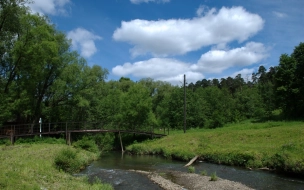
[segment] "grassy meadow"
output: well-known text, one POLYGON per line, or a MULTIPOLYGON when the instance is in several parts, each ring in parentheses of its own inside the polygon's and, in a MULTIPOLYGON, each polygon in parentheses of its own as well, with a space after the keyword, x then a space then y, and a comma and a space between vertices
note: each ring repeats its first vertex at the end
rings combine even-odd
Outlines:
POLYGON ((160 154, 166 157, 178 159, 187 161, 197 155, 202 159, 206 161, 221 164, 243 166, 249 168, 260 168, 264 167, 290 173, 304 174, 304 122, 278 122, 270 121, 261 123, 249 121, 245 121, 240 123, 226 125, 225 127, 213 129, 190 129, 183 133, 183 131, 171 131, 169 136, 159 139, 152 140, 134 144, 127 147, 127 150, 136 154, 160 154))
POLYGON ((80 149, 76 149, 63 144, 50 144, 42 143, 40 144, 22 144, 11 146, 6 146, 4 145, 0 146, 0 158, 1 162, 0 167, 0 189, 11 189, 15 190, 20 189, 27 189, 31 190, 36 189, 73 189, 112 189, 111 185, 103 184, 97 181, 91 185, 86 177, 75 177, 57 168, 54 161, 57 155, 64 150, 68 149, 77 152, 77 159, 84 163, 88 163, 93 160, 98 158, 98 154, 80 149))

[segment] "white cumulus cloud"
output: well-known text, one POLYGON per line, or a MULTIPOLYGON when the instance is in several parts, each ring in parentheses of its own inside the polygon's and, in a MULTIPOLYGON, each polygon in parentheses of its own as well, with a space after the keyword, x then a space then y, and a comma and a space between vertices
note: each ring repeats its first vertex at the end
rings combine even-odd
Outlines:
POLYGON ((211 50, 206 53, 202 54, 201 58, 199 59, 197 64, 192 66, 192 69, 198 71, 202 72, 215 73, 220 73, 225 70, 231 67, 237 66, 241 67, 251 65, 257 63, 268 56, 267 50, 262 43, 250 42, 243 47, 233 49, 229 50, 211 50))
POLYGON ((214 8, 207 11, 203 16, 190 19, 175 19, 151 21, 138 19, 129 21, 122 21, 121 27, 115 30, 112 37, 117 41, 127 42, 135 46, 130 51, 133 56, 144 55, 142 54, 150 53, 155 56, 159 56, 180 55, 192 51, 200 49, 201 47, 220 44, 225 44, 234 41, 242 42, 254 35, 263 28, 264 22, 262 18, 259 15, 248 12, 243 7, 235 7, 229 8, 223 7, 218 11, 214 8))
POLYGON ((159 2, 163 3, 166 3, 171 1, 169 0, 130 0, 131 3, 136 4, 145 3, 154 2, 161 3, 159 2))
MULTIPOLYGON (((148 60, 140 61, 133 63, 126 63, 122 65, 115 66, 112 70, 112 74, 119 76, 126 76, 130 75, 141 78, 151 78, 155 79, 169 82, 173 84, 179 84, 183 79, 183 75, 186 74, 187 76, 187 81, 195 83, 197 80, 201 80, 204 78, 204 74, 209 73, 221 73, 225 70, 229 68, 237 66, 239 67, 243 67, 255 64, 267 57, 267 48, 265 48, 263 44, 254 42, 249 42, 243 47, 227 50, 217 50, 213 49, 206 53, 202 54, 201 58, 197 62, 193 64, 180 61, 175 59, 167 58, 152 58, 148 60)), ((252 73, 255 69, 243 69, 231 75, 235 76, 240 73, 245 78, 252 73)))
POLYGON ((80 55, 84 57, 91 57, 95 52, 96 54, 97 49, 95 45, 95 40, 100 40, 102 39, 100 36, 96 35, 89 31, 85 29, 81 28, 78 28, 69 32, 68 31, 67 38, 68 38, 72 40, 72 45, 74 49, 80 50, 80 55))
POLYGON ((179 82, 183 80, 183 75, 185 74, 188 76, 187 81, 193 82, 203 78, 203 74, 199 73, 200 72, 191 71, 189 63, 185 63, 174 59, 164 58, 153 58, 148 60, 131 63, 126 63, 122 65, 117 66, 112 69, 112 73, 118 76, 123 76, 132 75, 136 77, 143 78, 152 78, 158 80, 166 81, 175 84, 179 84, 179 82))
POLYGON ((34 0, 30 3, 25 4, 30 7, 30 8, 34 13, 47 14, 54 15, 61 14, 65 14, 67 13, 66 9, 66 5, 67 5, 72 2, 69 0, 34 0))

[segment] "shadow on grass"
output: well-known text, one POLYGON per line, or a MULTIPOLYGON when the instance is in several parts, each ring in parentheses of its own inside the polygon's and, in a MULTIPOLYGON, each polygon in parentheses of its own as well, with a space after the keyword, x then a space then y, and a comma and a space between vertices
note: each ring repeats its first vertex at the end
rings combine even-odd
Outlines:
POLYGON ((251 123, 264 123, 272 121, 273 122, 291 121, 293 121, 304 122, 304 118, 299 118, 283 115, 282 113, 280 114, 275 114, 270 116, 260 117, 262 118, 257 118, 251 121, 251 123))

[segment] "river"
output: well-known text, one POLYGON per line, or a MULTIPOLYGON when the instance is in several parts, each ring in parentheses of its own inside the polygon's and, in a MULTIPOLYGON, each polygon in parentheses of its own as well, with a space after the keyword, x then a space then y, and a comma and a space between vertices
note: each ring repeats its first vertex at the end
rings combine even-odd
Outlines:
MULTIPOLYGON (((160 156, 136 155, 121 154, 120 152, 109 152, 103 154, 100 160, 94 162, 78 175, 88 175, 90 179, 98 178, 103 182, 109 183, 113 185, 115 189, 120 190, 126 189, 133 190, 141 189, 149 190, 149 189, 153 190, 162 189, 150 181, 143 175, 129 171, 127 170, 132 170, 155 171, 165 173, 169 170, 188 172, 187 168, 182 167, 187 163, 164 158, 160 156)), ((249 187, 257 189, 298 190, 304 190, 304 179, 298 178, 294 178, 284 175, 279 175, 272 172, 256 170, 248 170, 243 168, 200 162, 193 163, 196 173, 206 170, 209 175, 215 171, 218 177, 229 180, 239 182, 249 187)))

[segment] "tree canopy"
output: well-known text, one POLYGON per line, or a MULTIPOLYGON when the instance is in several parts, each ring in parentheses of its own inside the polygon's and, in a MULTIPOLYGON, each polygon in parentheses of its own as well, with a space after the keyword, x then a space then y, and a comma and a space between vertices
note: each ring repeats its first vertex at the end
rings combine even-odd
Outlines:
MULTIPOLYGON (((71 43, 63 32, 57 30, 46 17, 38 14, 31 14, 24 5, 25 0, 1 0, 0 6, 0 125, 12 121, 20 123, 37 123, 40 117, 46 122, 81 121, 100 121, 106 123, 118 123, 125 129, 137 129, 155 126, 160 128, 167 127, 181 129, 183 125, 183 88, 166 82, 158 81, 149 78, 134 82, 129 78, 123 77, 116 81, 107 81, 108 70, 97 65, 89 66, 83 58, 79 56, 77 52, 71 50, 71 43)), ((211 128, 220 127, 229 122, 237 122, 251 118, 271 117, 274 110, 281 110, 284 118, 304 118, 304 43, 300 43, 294 50, 291 55, 283 54, 280 58, 280 62, 278 66, 267 68, 260 66, 257 72, 252 74, 251 79, 243 78, 240 74, 235 77, 208 80, 204 79, 191 83, 187 87, 187 127, 198 127, 211 128)))

